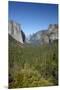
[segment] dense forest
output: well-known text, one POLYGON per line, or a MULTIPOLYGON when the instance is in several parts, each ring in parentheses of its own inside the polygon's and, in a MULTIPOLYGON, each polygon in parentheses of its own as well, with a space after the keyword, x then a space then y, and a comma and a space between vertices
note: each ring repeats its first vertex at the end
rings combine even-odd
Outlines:
POLYGON ((36 87, 45 86, 49 86, 58 85, 58 41, 55 41, 49 44, 40 45, 36 46, 28 45, 24 44, 26 45, 23 45, 15 40, 9 35, 9 50, 8 48, 9 52, 8 50, 9 54, 9 66, 8 64, 9 68, 9 88, 17 88, 32 87, 36 87))

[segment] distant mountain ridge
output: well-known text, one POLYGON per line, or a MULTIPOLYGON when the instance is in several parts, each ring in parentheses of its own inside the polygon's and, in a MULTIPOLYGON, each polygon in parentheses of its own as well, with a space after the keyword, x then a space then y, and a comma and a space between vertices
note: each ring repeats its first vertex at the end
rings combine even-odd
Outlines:
POLYGON ((55 41, 53 40, 58 40, 58 25, 56 24, 50 24, 46 30, 41 30, 31 35, 29 39, 27 38, 26 38, 25 34, 21 28, 21 25, 15 22, 10 20, 8 23, 8 31, 9 35, 11 35, 14 39, 23 44, 26 44, 24 43, 29 44, 34 44, 32 45, 39 44, 50 44, 48 43, 55 41))
POLYGON ((39 31, 34 34, 30 37, 30 43, 35 44, 43 44, 53 42, 54 40, 58 40, 58 25, 56 24, 50 24, 48 28, 49 29, 39 31))

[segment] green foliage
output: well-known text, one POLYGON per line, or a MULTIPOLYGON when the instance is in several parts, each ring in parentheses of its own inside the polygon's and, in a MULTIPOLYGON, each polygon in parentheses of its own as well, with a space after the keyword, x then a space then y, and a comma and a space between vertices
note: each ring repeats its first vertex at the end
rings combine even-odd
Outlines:
POLYGON ((9 36, 9 88, 13 88, 26 87, 32 87, 41 86, 45 86, 58 85, 58 46, 57 42, 54 42, 49 45, 35 46, 28 46, 24 45, 23 47, 18 45, 21 45, 19 44, 13 39, 11 39, 13 38, 9 36))

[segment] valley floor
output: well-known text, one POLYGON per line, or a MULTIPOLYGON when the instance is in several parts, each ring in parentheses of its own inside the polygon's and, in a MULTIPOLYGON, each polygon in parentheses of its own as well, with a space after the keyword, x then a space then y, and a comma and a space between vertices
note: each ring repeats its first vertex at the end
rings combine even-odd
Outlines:
POLYGON ((36 87, 45 86, 49 86, 58 85, 58 46, 57 42, 53 42, 53 43, 49 45, 35 46, 26 46, 28 47, 24 46, 22 48, 20 44, 20 47, 19 44, 14 40, 10 37, 9 38, 9 88, 17 88, 32 87, 36 87))

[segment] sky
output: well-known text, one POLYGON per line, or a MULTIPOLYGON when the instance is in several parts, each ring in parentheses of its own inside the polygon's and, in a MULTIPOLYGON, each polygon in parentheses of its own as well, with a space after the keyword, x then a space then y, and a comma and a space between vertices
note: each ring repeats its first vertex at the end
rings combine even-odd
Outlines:
POLYGON ((13 1, 9 1, 8 6, 8 19, 11 20, 12 20, 22 25, 21 26, 21 27, 24 32, 26 35, 27 36, 34 33, 38 31, 47 29, 49 24, 58 24, 58 5, 56 4, 49 4, 35 3, 20 2, 13 1))

